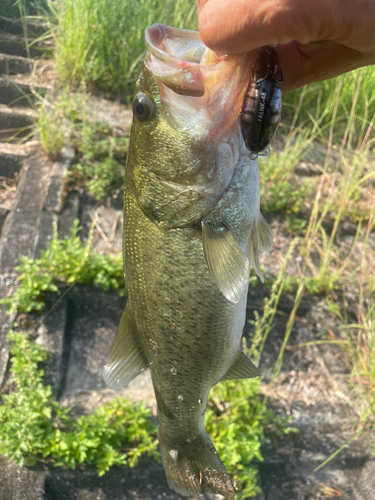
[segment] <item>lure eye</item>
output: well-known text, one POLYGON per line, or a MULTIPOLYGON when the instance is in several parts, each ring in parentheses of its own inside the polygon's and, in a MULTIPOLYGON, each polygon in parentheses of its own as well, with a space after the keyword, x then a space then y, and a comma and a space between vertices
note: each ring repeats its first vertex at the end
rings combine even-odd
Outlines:
POLYGON ((137 94, 133 103, 133 113, 137 120, 144 122, 148 120, 153 117, 154 111, 154 107, 155 107, 153 102, 147 95, 143 93, 137 94))

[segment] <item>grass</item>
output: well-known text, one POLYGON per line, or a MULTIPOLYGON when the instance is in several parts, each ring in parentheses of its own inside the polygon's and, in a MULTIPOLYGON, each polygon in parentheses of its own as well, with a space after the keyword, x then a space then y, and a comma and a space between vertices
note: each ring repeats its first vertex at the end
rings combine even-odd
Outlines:
POLYGON ((0 7, 0 17, 13 18, 19 18, 20 16, 31 15, 36 15, 41 12, 42 9, 46 8, 47 1, 41 0, 2 0, 0 7))
POLYGON ((113 130, 106 124, 95 123, 95 124, 84 121, 78 124, 76 123, 72 137, 72 142, 78 153, 78 162, 72 165, 69 175, 75 178, 79 185, 84 185, 90 195, 99 200, 111 194, 122 187, 124 176, 125 164, 129 141, 129 137, 125 136, 116 136, 113 130))
POLYGON ((52 161, 56 160, 61 153, 63 147, 69 132, 67 124, 64 122, 64 118, 55 106, 48 103, 45 101, 40 101, 36 111, 35 126, 41 146, 47 157, 52 161))
POLYGON ((38 367, 39 363, 46 360, 47 352, 37 344, 29 340, 26 334, 11 332, 7 336, 11 343, 11 368, 12 376, 10 380, 14 390, 7 394, 1 396, 2 402, 0 409, 0 453, 22 466, 25 462, 35 464, 37 460, 51 458, 56 466, 64 465, 73 469, 85 462, 96 466, 99 477, 115 465, 126 465, 134 467, 143 453, 156 456, 156 428, 150 419, 151 412, 143 404, 133 405, 128 400, 118 398, 99 407, 93 414, 76 418, 71 417, 71 408, 64 408, 54 399, 50 385, 42 384, 44 372, 38 367))
POLYGON ((11 296, 3 299, 0 302, 6 305, 8 313, 11 314, 16 311, 26 313, 33 311, 41 311, 45 304, 45 296, 47 292, 57 292, 59 286, 68 286, 77 283, 90 283, 101 287, 105 290, 117 290, 124 293, 124 286, 121 254, 116 257, 94 253, 91 249, 93 224, 91 228, 89 237, 86 243, 82 242, 77 234, 80 228, 76 220, 69 237, 59 240, 57 233, 57 226, 54 224, 54 234, 47 250, 43 252, 40 258, 35 260, 25 257, 21 257, 21 264, 14 269, 19 272, 18 280, 19 284, 11 296))
POLYGON ((328 140, 331 132, 335 143, 341 143, 346 135, 350 136, 346 139, 346 147, 354 149, 360 149, 364 142, 374 138, 373 129, 375 110, 375 98, 372 92, 372 87, 375 74, 375 66, 368 66, 332 79, 310 84, 287 94, 283 98, 283 122, 289 124, 300 125, 310 120, 320 123, 319 136, 324 140, 328 140))
MULTIPOLYGON (((50 459, 57 466, 65 466, 74 469, 80 464, 88 463, 95 466, 100 477, 113 466, 127 465, 133 468, 144 453, 158 459, 156 433, 156 427, 150 419, 151 413, 143 403, 132 405, 128 399, 117 398, 99 407, 94 413, 75 418, 71 414, 71 407, 64 408, 55 400, 50 385, 43 385, 43 372, 38 365, 46 360, 47 352, 24 333, 11 331, 8 335, 11 345, 11 376, 9 384, 14 389, 1 396, 0 417, 0 453, 22 466, 25 462, 32 465, 39 460, 50 459)), ((256 461, 262 461, 260 446, 266 432, 276 436, 296 430, 288 426, 288 419, 274 415, 261 401, 259 395, 260 381, 256 379, 235 382, 229 381, 216 386, 211 393, 206 416, 206 425, 226 465, 236 480, 240 490, 237 500, 255 496, 261 491, 257 484, 256 476, 257 472, 256 461)))
POLYGON ((58 28, 55 35, 57 69, 63 83, 75 86, 83 81, 90 89, 93 85, 106 91, 131 93, 131 88, 135 81, 139 64, 145 53, 143 38, 145 28, 155 22, 160 22, 178 27, 193 28, 197 27, 195 0, 167 0, 163 1, 139 0, 135 9, 133 0, 118 1, 114 0, 62 0, 60 7, 58 28))

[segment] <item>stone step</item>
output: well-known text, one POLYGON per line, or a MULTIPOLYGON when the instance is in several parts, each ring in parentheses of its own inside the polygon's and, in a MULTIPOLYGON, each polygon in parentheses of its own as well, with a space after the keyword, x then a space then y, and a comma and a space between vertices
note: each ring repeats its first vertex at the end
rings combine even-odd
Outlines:
MULTIPOLYGON (((17 19, 11 19, 0 17, 0 30, 10 34, 24 36, 24 25, 21 20, 17 19)), ((40 24, 33 22, 28 21, 26 27, 28 35, 32 37, 40 37, 49 31, 48 25, 44 24, 40 24)))
POLYGON ((19 142, 20 138, 30 136, 35 117, 35 113, 28 109, 19 108, 15 111, 8 107, 0 104, 0 141, 6 141, 19 142))
POLYGON ((29 153, 30 149, 34 144, 33 142, 28 142, 27 144, 17 145, 19 144, 5 143, 0 143, 0 176, 1 176, 13 179, 21 170, 23 164, 27 158, 29 153))
POLYGON ((26 46, 25 39, 21 36, 14 35, 3 32, 0 32, 0 52, 6 54, 14 56, 28 57, 40 59, 46 52, 51 51, 52 48, 53 47, 41 42, 36 42, 32 39, 29 38, 28 43, 28 51, 26 46))
MULTIPOLYGON (((39 256, 41 252, 47 248, 49 240, 53 231, 53 224, 59 222, 60 214, 65 207, 66 203, 65 183, 68 169, 75 156, 74 149, 69 146, 65 146, 60 157, 51 167, 45 183, 45 197, 41 206, 42 211, 38 234, 35 247, 35 255, 39 256)), ((77 204, 74 218, 78 218, 78 204, 77 204)), ((71 225, 74 223, 71 220, 71 225)))
POLYGON ((29 107, 38 100, 35 94, 44 95, 49 88, 41 86, 33 86, 31 79, 14 77, 12 78, 8 78, 0 77, 0 104, 3 104, 14 107, 29 107))
POLYGON ((32 73, 34 66, 36 62, 34 59, 30 59, 25 57, 18 56, 14 56, 0 53, 0 75, 14 75, 19 74, 32 73))
POLYGON ((42 249, 46 241, 51 237, 53 229, 52 223, 63 208, 65 195, 64 188, 66 171, 74 156, 74 150, 64 147, 60 159, 53 164, 47 161, 43 154, 36 152, 27 159, 21 173, 15 200, 0 239, 0 272, 10 272, 18 264, 21 256, 34 257, 37 251, 42 249), (52 215, 45 221, 46 214, 52 215))
MULTIPOLYGON (((65 177, 68 167, 74 156, 73 148, 64 147, 60 159, 53 164, 47 160, 43 154, 37 152, 36 149, 25 158, 13 204, 4 224, 0 237, 0 298, 10 295, 15 283, 14 267, 18 265, 21 256, 26 256, 31 258, 38 257, 40 253, 45 247, 53 232, 53 221, 59 222, 59 213, 70 220, 70 225, 78 217, 79 201, 74 195, 66 197, 65 189, 65 177)), ((2 384, 9 356, 9 346, 5 336, 14 318, 8 318, 4 306, 0 305, 0 386, 2 384)), ((11 174, 11 167, 9 163, 5 163, 7 174, 11 174)), ((12 157, 12 147, 8 145, 8 159, 12 157)), ((0 154, 0 159, 6 160, 4 156, 0 154)), ((56 389, 60 382, 56 379, 56 389)), ((19 160, 23 156, 19 154, 19 160)))
POLYGON ((12 271, 15 266, 19 264, 19 260, 21 256, 33 257, 35 252, 35 246, 38 235, 39 225, 42 213, 40 209, 43 203, 45 194, 45 182, 48 174, 49 166, 48 162, 40 155, 34 155, 34 158, 28 159, 22 170, 12 210, 8 217, 0 239, 0 272, 7 272, 12 271))

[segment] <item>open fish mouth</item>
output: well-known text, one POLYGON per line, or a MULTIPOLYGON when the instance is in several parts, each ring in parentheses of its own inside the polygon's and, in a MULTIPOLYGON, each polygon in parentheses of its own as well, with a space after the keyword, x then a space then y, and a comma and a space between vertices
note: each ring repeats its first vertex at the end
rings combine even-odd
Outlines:
POLYGON ((200 39, 198 32, 174 28, 160 24, 154 24, 145 30, 145 43, 148 50, 145 60, 145 65, 152 74, 159 86, 161 103, 166 115, 173 126, 180 128, 187 128, 199 124, 204 126, 205 130, 215 130, 219 128, 221 137, 229 132, 237 118, 240 111, 245 91, 251 72, 251 55, 247 54, 218 56, 204 45, 200 39))

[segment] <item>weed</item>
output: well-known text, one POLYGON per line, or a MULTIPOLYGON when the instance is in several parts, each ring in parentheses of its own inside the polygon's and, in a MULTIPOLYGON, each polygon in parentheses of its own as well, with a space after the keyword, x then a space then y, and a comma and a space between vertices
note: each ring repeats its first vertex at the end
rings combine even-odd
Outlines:
POLYGON ((37 14, 46 7, 47 2, 43 0, 2 0, 0 7, 0 16, 11 18, 16 18, 20 16, 36 15, 37 14))
POLYGON ((257 311, 254 311, 255 319, 249 321, 253 326, 253 334, 250 347, 247 347, 246 343, 244 343, 244 351, 258 363, 259 360, 269 333, 271 329, 281 295, 285 288, 286 277, 285 276, 285 272, 287 264, 291 257, 296 246, 297 240, 294 240, 290 246, 286 255, 280 267, 277 277, 272 283, 270 297, 264 301, 262 317, 257 311))
POLYGON ((96 465, 99 475, 103 475, 111 466, 127 464, 132 468, 143 453, 156 456, 156 428, 149 418, 151 412, 142 404, 132 406, 129 401, 118 398, 103 405, 92 414, 75 419, 70 416, 71 408, 62 408, 53 397, 51 387, 42 385, 43 370, 38 369, 38 363, 46 359, 46 351, 34 342, 28 340, 26 334, 10 332, 7 336, 11 342, 11 359, 12 383, 17 390, 1 397, 3 403, 0 407, 0 453, 22 466, 25 461, 33 465, 38 459, 51 457, 56 465, 65 465, 73 469, 79 464, 86 462, 96 465))
POLYGON ((285 228, 287 232, 293 235, 298 236, 304 236, 305 232, 305 228, 307 224, 307 221, 290 214, 286 214, 286 219, 285 228))
POLYGON ((310 149, 313 136, 313 131, 306 132, 299 130, 287 137, 282 151, 278 151, 271 155, 266 160, 260 160, 261 190, 261 207, 263 212, 274 212, 285 211, 288 213, 295 213, 300 211, 312 189, 308 181, 304 181, 300 186, 290 180, 294 168, 310 149))
POLYGON ((98 200, 111 193, 115 189, 120 187, 123 182, 125 160, 128 148, 129 137, 116 137, 113 132, 108 126, 104 126, 100 124, 91 124, 88 122, 84 122, 80 125, 76 125, 73 139, 73 143, 77 149, 80 156, 80 161, 72 166, 69 174, 85 185, 88 191, 94 198, 98 200))
POLYGON ((283 96, 283 121, 297 125, 303 123, 308 116, 318 118, 322 126, 319 132, 320 137, 326 141, 331 137, 337 144, 347 136, 347 147, 359 150, 364 142, 373 139, 373 126, 375 110, 375 99, 371 89, 375 73, 375 69, 372 65, 340 76, 329 80, 313 83, 301 89, 298 89, 283 96), (297 120, 295 116, 295 109, 299 110, 297 120))
MULTIPOLYGON (((118 398, 101 406, 92 414, 75 419, 70 416, 70 408, 62 408, 53 397, 51 387, 42 385, 43 370, 38 369, 38 364, 46 359, 46 351, 22 333, 9 332, 8 337, 11 342, 11 382, 16 391, 2 397, 3 403, 0 407, 0 453, 22 465, 25 461, 32 465, 39 459, 50 457, 57 466, 65 465, 74 469, 78 464, 91 463, 97 467, 100 476, 113 466, 127 464, 132 468, 143 453, 158 457, 155 425, 149 420, 150 412, 143 403, 132 406, 129 401, 118 398)), ((206 425, 228 470, 233 474, 240 491, 238 499, 254 496, 260 491, 256 481, 257 470, 254 461, 261 461, 260 444, 266 433, 271 433, 275 436, 295 431, 287 425, 288 420, 275 415, 260 401, 260 379, 250 379, 238 381, 227 381, 216 386, 211 390, 206 416, 206 425)))
POLYGON ((19 285, 10 297, 1 300, 7 307, 8 313, 12 314, 15 310, 22 312, 39 311, 43 309, 45 302, 45 295, 47 291, 56 292, 59 285, 68 285, 76 282, 96 284, 106 290, 112 289, 117 290, 123 289, 123 276, 121 256, 115 257, 91 252, 91 235, 86 243, 82 243, 78 235, 79 228, 79 222, 75 220, 70 236, 64 239, 58 239, 57 228, 55 224, 53 237, 48 248, 39 259, 35 260, 25 257, 21 257, 22 264, 15 268, 22 274, 18 277, 19 285))
POLYGON ((50 105, 45 101, 41 101, 37 108, 37 115, 35 121, 36 128, 42 148, 50 160, 55 160, 60 154, 64 144, 66 136, 68 132, 66 122, 65 124, 63 118, 54 105, 50 105))
POLYGON ((113 0, 63 0, 61 4, 59 19, 59 27, 55 41, 57 52, 57 66, 59 74, 63 82, 69 85, 75 85, 82 81, 89 85, 94 85, 105 90, 117 91, 127 89, 134 84, 139 63, 144 56, 145 50, 143 38, 145 28, 155 22, 160 22, 176 27, 193 28, 197 26, 196 15, 196 8, 194 0, 166 0, 162 2, 155 2, 148 0, 138 1, 135 9, 134 2, 127 0, 120 2, 113 0))
POLYGON ((118 187, 123 183, 123 174, 124 166, 114 159, 107 156, 102 162, 93 163, 81 162, 73 166, 69 174, 80 179, 86 186, 89 193, 97 200, 99 200, 109 194, 109 188, 118 187))
POLYGON ((288 419, 277 416, 266 407, 260 400, 260 393, 261 383, 259 379, 246 379, 246 380, 222 382, 211 389, 205 420, 206 430, 212 438, 216 448, 226 467, 236 481, 239 492, 237 500, 255 496, 261 492, 256 480, 257 470, 256 461, 263 461, 260 449, 261 442, 267 432, 271 432, 275 435, 287 434, 296 430, 287 426, 288 419))

